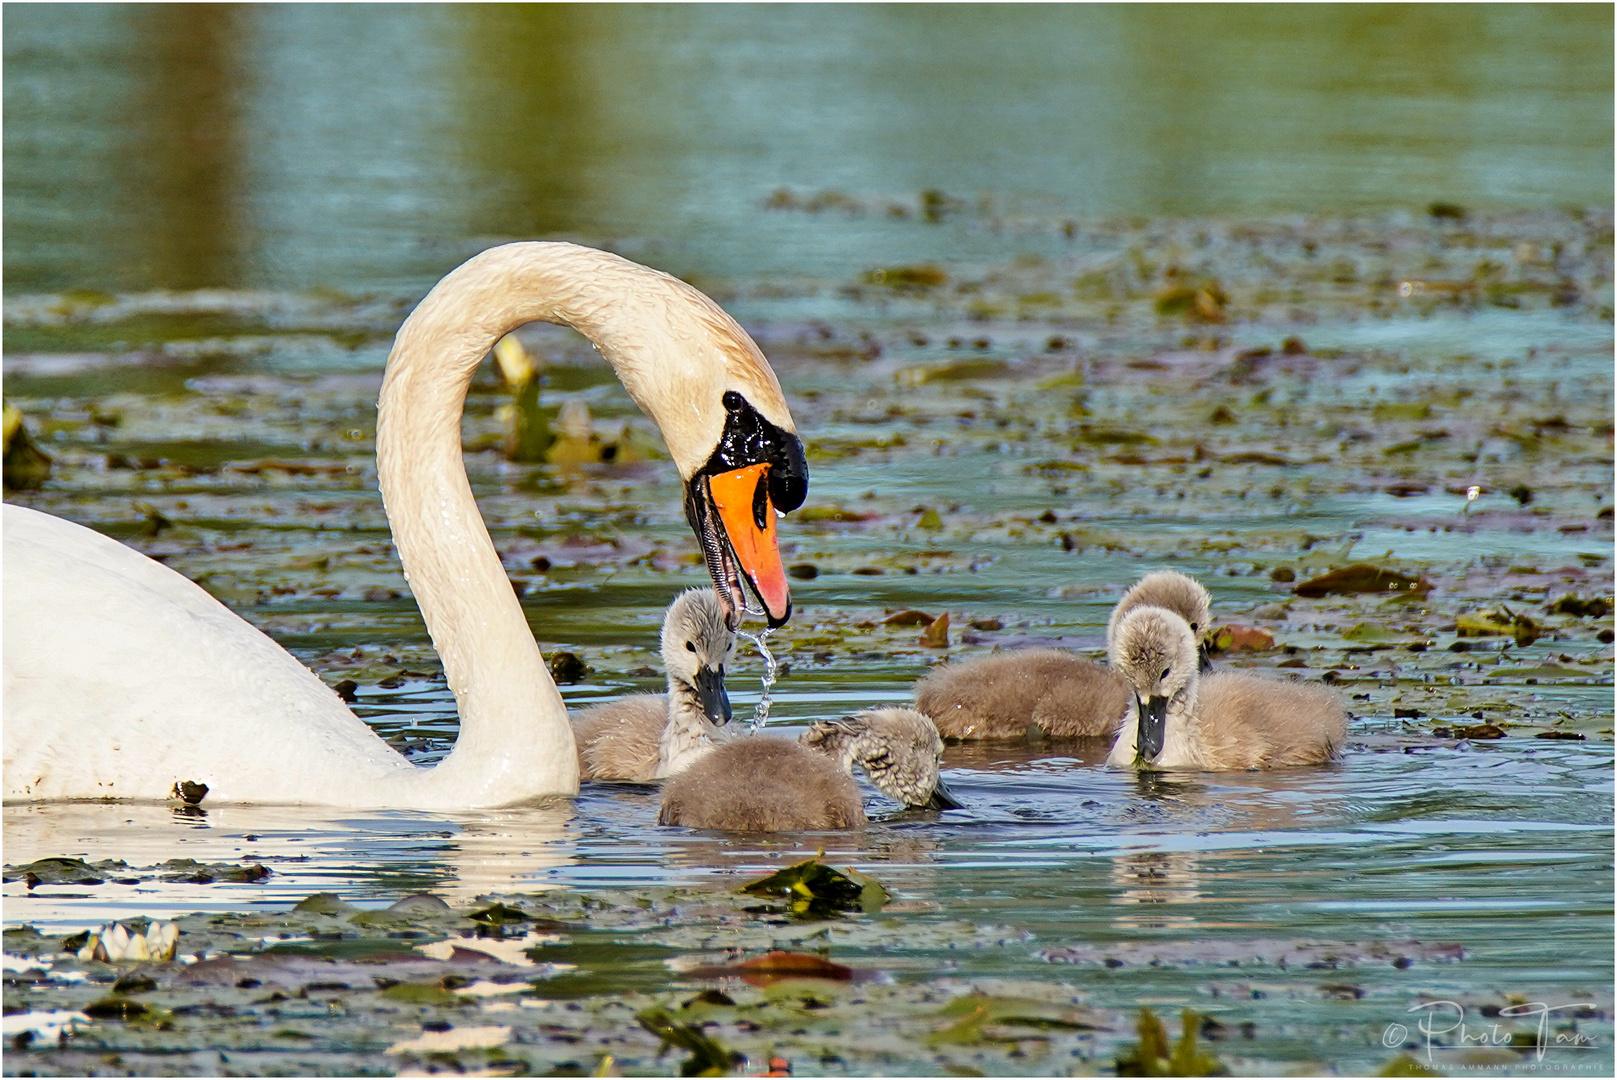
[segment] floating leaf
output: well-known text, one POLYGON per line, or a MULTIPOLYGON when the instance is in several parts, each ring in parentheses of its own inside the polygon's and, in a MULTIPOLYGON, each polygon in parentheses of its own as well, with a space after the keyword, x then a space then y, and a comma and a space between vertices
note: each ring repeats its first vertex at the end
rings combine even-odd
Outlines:
POLYGON ((1541 632, 1536 622, 1527 616, 1511 612, 1507 607, 1501 605, 1497 610, 1487 610, 1462 613, 1456 617, 1456 630, 1462 636, 1484 636, 1503 635, 1513 637, 1518 646, 1526 646, 1539 638, 1541 632))
POLYGON ((868 520, 876 516, 838 507, 810 506, 795 511, 797 520, 805 522, 818 522, 822 521, 839 522, 860 522, 868 520))
POLYGON ((520 910, 501 903, 495 903, 489 907, 471 913, 466 916, 470 920, 488 925, 501 925, 531 921, 534 917, 520 910))
POLYGON ((983 358, 959 361, 940 365, 921 365, 902 369, 895 374, 895 379, 903 385, 916 386, 934 382, 959 381, 1004 377, 1010 373, 1010 366, 1003 360, 983 358))
POLYGON ((381 996, 389 1000, 407 1004, 437 1006, 447 1006, 461 1003, 462 999, 443 986, 441 982, 422 983, 418 982, 401 982, 387 987, 381 992, 381 996))
POLYGON ((887 617, 882 620, 883 625, 894 627, 925 626, 934 622, 936 617, 915 609, 905 609, 887 617))
POLYGON ((1056 1028, 1075 1030, 1104 1030, 1107 1026, 1086 1010, 1036 1000, 972 994, 953 999, 937 1015, 943 1017, 958 1017, 955 1023, 932 1034, 927 1041, 931 1045, 973 1045, 983 1042, 1014 1042, 1025 1036, 1007 1029, 1015 1027, 1056 1028))
POLYGON ((292 910, 299 913, 310 914, 335 915, 354 912, 354 907, 341 899, 336 893, 317 893, 309 896, 295 905, 292 910))
POLYGON ((1558 599, 1547 608, 1551 614, 1563 614, 1579 617, 1603 618, 1612 612, 1612 601, 1599 597, 1581 599, 1574 595, 1569 594, 1558 599))
POLYGON ((889 898, 887 890, 872 878, 853 870, 839 871, 821 862, 816 856, 744 885, 740 891, 752 895, 789 899, 792 912, 800 917, 825 918, 840 912, 857 910, 869 913, 879 911, 889 898))
POLYGON ((104 864, 105 868, 94 867, 82 860, 63 857, 39 859, 22 867, 7 868, 4 875, 4 881, 23 879, 30 881, 30 887, 40 884, 100 885, 108 875, 104 870, 127 866, 122 862, 104 864))
POLYGON ((1431 590, 1432 585, 1423 578, 1412 577, 1365 563, 1359 563, 1340 568, 1298 584, 1293 588, 1296 595, 1308 598, 1319 598, 1331 595, 1347 595, 1373 593, 1405 593, 1423 596, 1431 590))
POLYGON ((920 637, 919 642, 922 646, 930 648, 947 648, 949 644, 948 636, 949 624, 949 615, 945 612, 928 625, 920 637))
POLYGON ((1275 648, 1275 639, 1273 633, 1265 628, 1248 626, 1237 624, 1231 624, 1215 630, 1211 636, 1212 650, 1216 652, 1264 651, 1275 648))
POLYGON ((930 263, 873 269, 864 276, 867 282, 905 291, 922 291, 947 283, 948 275, 939 267, 930 263))
POLYGON ((736 967, 736 972, 749 983, 759 986, 767 986, 785 979, 819 979, 842 982, 851 981, 855 976, 854 969, 811 954, 782 951, 771 951, 763 956, 746 961, 736 967))
POLYGON ((943 521, 936 509, 928 508, 921 515, 917 524, 917 528, 932 531, 941 530, 943 526, 943 521))
POLYGON ((278 943, 264 949, 261 955, 317 957, 336 960, 377 961, 409 959, 417 956, 407 941, 388 938, 344 938, 344 939, 278 943))
POLYGON ((448 913, 451 909, 444 900, 431 894, 417 893, 402 898, 386 908, 387 912, 399 915, 427 915, 448 913))

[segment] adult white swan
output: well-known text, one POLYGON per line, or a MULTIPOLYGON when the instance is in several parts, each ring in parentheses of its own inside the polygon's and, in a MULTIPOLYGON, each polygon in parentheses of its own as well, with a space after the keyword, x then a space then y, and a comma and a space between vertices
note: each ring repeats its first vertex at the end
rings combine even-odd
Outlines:
POLYGON ((181 780, 207 784, 211 801, 437 809, 499 807, 578 790, 578 762, 568 718, 473 499, 461 454, 460 418, 471 375, 495 342, 514 327, 537 319, 573 326, 596 345, 640 407, 657 423, 686 486, 685 507, 731 624, 745 605, 743 574, 775 626, 790 617, 790 595, 775 543, 776 509, 795 509, 806 494, 807 470, 786 402, 768 362, 744 331, 708 297, 678 280, 604 252, 561 243, 518 243, 487 250, 444 277, 403 324, 390 353, 380 397, 376 439, 380 486, 400 558, 459 706, 460 732, 453 751, 435 768, 415 767, 386 744, 296 659, 181 575, 88 528, 21 507, 4 508, 4 785, 7 800, 91 798, 164 799, 181 780))

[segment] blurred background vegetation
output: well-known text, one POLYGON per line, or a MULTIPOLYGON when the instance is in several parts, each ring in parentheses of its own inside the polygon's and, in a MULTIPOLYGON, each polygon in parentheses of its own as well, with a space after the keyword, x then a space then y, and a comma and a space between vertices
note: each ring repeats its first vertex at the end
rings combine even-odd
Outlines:
POLYGON ((877 265, 938 259, 960 240, 957 230, 907 230, 889 214, 768 215, 764 202, 775 189, 913 198, 925 190, 1089 217, 1241 216, 1422 207, 1437 200, 1484 209, 1610 205, 1612 193, 1612 8, 1608 5, 645 6, 629 5, 83 5, 8 5, 4 12, 4 283, 9 290, 197 288, 421 288, 472 251, 498 239, 552 236, 637 245, 678 273, 726 277, 800 271, 839 277, 877 265))

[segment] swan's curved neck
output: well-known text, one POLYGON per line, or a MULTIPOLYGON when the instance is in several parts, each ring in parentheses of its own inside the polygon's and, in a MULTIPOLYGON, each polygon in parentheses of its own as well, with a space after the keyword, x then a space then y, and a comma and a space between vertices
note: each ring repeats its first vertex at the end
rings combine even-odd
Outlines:
MULTIPOLYGON (((572 326, 593 342, 643 409, 658 423, 683 475, 688 477, 716 443, 724 421, 721 396, 744 352, 757 349, 713 302, 680 281, 612 255, 568 244, 524 243, 492 248, 453 271, 422 301, 398 332, 383 380, 377 424, 378 481, 402 563, 460 708, 460 734, 453 752, 430 773, 434 785, 451 785, 462 805, 488 804, 577 790, 577 759, 564 708, 474 500, 462 459, 460 414, 475 369, 504 333, 539 319, 572 326)), ((779 387, 758 355, 767 383, 779 387)))

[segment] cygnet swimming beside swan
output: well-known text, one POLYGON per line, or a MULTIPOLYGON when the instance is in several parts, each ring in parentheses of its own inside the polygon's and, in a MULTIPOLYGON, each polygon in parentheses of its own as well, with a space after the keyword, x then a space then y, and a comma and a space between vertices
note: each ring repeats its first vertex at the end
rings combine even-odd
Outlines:
POLYGON ((946 809, 960 806, 941 783, 937 768, 944 747, 932 720, 909 708, 886 707, 866 710, 842 719, 815 724, 797 742, 765 737, 738 738, 719 745, 665 784, 659 823, 702 829, 755 832, 832 830, 861 827, 867 820, 852 769, 857 764, 883 795, 910 806, 946 809))
POLYGON ((1329 693, 1315 687, 1231 673, 1200 676, 1196 639, 1187 622, 1172 610, 1149 606, 1133 609, 1117 622, 1108 659, 1129 688, 1130 699, 1107 763, 1117 768, 1220 771, 1320 764, 1335 758, 1346 734, 1343 706, 1329 693))
MULTIPOLYGON (((1112 737, 1130 697, 1123 679, 1103 666, 1063 649, 1033 648, 992 654, 946 664, 925 676, 916 686, 917 709, 933 719, 943 737, 954 740, 1021 739, 1034 732, 1054 738, 1112 737)), ((1108 624, 1109 647, 1119 618, 1138 607, 1153 604, 1179 613, 1200 635, 1210 621, 1210 595, 1195 579, 1173 571, 1157 571, 1143 577, 1128 590, 1114 608, 1108 624)))
POLYGON ((681 593, 667 609, 661 633, 661 655, 669 689, 665 695, 637 694, 583 710, 571 719, 578 752, 581 779, 649 782, 677 774, 711 749, 732 715, 725 684, 725 670, 735 651, 735 636, 715 595, 709 589, 691 589, 681 593))

